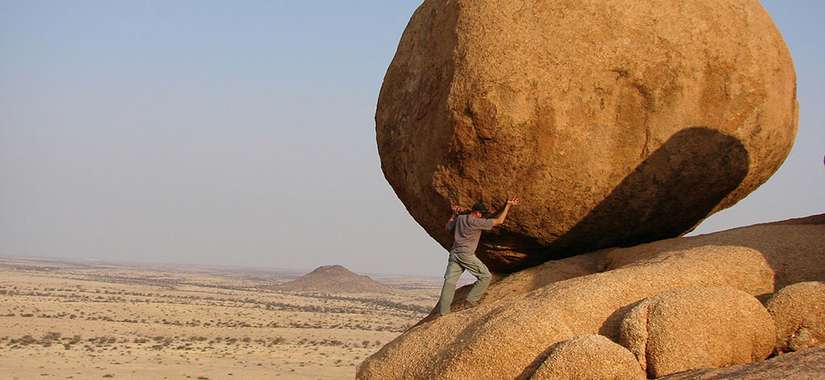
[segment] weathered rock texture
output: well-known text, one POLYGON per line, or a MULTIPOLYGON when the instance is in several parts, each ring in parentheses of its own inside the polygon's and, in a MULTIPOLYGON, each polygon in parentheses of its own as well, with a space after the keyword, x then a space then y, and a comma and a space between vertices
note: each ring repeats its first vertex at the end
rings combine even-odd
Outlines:
POLYGON ((750 294, 731 288, 686 288, 667 291, 642 301, 627 313, 620 325, 618 342, 631 350, 651 379, 698 368, 714 368, 763 360, 773 352, 776 331, 772 317, 761 303, 750 294))
MULTIPOLYGON (((825 214, 745 227, 701 236, 672 239, 626 248, 599 251, 555 261, 550 261, 536 267, 529 268, 505 277, 494 276, 494 285, 489 288, 484 298, 484 302, 496 302, 512 296, 520 295, 556 282, 595 273, 608 271, 640 260, 651 259, 664 252, 712 246, 727 247, 748 247, 759 251, 776 274, 776 290, 797 282, 825 279, 825 266, 822 261, 825 250, 825 214)), ((470 286, 457 290, 454 306, 460 307, 470 286)))
POLYGON ((694 370, 664 377, 658 380, 724 380, 728 379, 745 380, 820 380, 825 379, 825 347, 808 350, 781 355, 762 362, 745 365, 738 365, 720 369, 706 369, 694 370))
POLYGON ((703 236, 673 239, 627 248, 603 250, 554 262, 549 262, 505 277, 492 285, 479 306, 454 313, 413 327, 363 362, 356 373, 359 379, 430 379, 515 378, 525 373, 550 345, 579 335, 598 334, 616 339, 620 322, 635 302, 674 288, 697 287, 730 287, 755 295, 766 295, 794 282, 825 280, 822 253, 825 247, 825 219, 821 217, 747 227, 703 236))
POLYGON ((625 348, 600 335, 589 335, 578 337, 555 344, 550 349, 546 358, 530 378, 534 380, 555 380, 566 379, 589 380, 642 380, 646 379, 645 373, 642 369, 632 353, 625 348))
POLYGON ((775 294, 766 304, 769 312, 773 315, 777 328, 777 334, 776 349, 780 352, 797 351, 816 346, 825 345, 825 282, 802 282, 785 287, 775 294))
POLYGON ((468 206, 478 199, 500 206, 508 195, 520 195, 524 206, 515 210, 503 227, 483 238, 478 255, 496 272, 509 272, 538 263, 610 246, 626 246, 678 236, 715 211, 731 206, 769 178, 788 154, 797 128, 796 80, 792 62, 785 42, 757 0, 698 0, 687 2, 619 0, 508 1, 490 0, 426 0, 413 15, 386 75, 380 95, 376 117, 377 142, 385 176, 416 221, 446 248, 452 239, 443 228, 451 204, 468 206))

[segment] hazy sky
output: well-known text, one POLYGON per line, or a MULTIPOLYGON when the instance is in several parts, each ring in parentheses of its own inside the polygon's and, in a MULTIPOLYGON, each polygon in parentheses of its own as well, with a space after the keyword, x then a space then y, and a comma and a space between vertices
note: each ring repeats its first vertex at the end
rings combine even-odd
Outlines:
MULTIPOLYGON (((55 257, 309 269, 325 264, 343 264, 356 271, 442 275, 447 255, 409 216, 382 176, 375 140, 374 111, 382 78, 417 0, 323 1, 0 1, 0 255, 31 255, 55 257)), ((819 0, 763 1, 792 49, 799 80, 800 126, 796 146, 782 168, 769 182, 733 208, 709 218, 698 232, 825 212, 825 48, 825 2, 819 0)))

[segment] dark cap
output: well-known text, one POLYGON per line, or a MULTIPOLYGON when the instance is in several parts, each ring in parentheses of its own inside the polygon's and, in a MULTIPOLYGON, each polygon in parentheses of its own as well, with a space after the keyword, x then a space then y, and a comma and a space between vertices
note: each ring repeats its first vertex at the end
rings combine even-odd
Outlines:
POLYGON ((484 203, 480 201, 473 205, 472 210, 473 211, 477 211, 483 213, 481 214, 485 214, 489 212, 489 211, 484 203))

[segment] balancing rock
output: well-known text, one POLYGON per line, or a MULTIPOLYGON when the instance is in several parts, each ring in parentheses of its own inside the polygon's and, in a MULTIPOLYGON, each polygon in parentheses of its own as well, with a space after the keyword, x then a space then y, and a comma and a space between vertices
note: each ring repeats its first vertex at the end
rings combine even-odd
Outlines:
POLYGON ((523 204, 512 212, 506 224, 483 236, 477 255, 495 272, 511 272, 543 262, 607 247, 633 245, 682 235, 714 212, 730 207, 766 181, 780 166, 791 149, 797 127, 796 77, 789 50, 770 18, 757 0, 696 0, 688 2, 619 0, 425 0, 410 20, 382 85, 376 115, 377 144, 385 177, 415 220, 443 246, 449 248, 452 236, 443 228, 453 205, 469 206, 480 200, 499 208, 510 195, 520 196, 523 204))

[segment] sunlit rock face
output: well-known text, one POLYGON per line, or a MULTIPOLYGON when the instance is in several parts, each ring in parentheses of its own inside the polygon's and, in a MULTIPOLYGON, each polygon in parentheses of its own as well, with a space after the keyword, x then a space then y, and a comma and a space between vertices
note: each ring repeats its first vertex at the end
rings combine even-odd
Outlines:
MULTIPOLYGON (((798 285, 825 281, 825 264, 821 258, 825 248, 825 214, 811 217, 745 227, 693 237, 681 237, 625 248, 605 249, 559 260, 549 261, 506 276, 492 283, 478 305, 458 310, 437 318, 427 317, 359 364, 355 377, 362 380, 411 379, 525 379, 563 372, 561 378, 587 378, 582 373, 601 374, 601 378, 634 379, 632 373, 615 378, 593 359, 606 360, 617 370, 633 367, 609 344, 573 344, 579 348, 560 355, 557 344, 595 334, 625 345, 654 376, 690 368, 719 366, 761 360, 773 350, 774 343, 790 342, 794 349, 816 345, 817 317, 822 302, 810 295, 822 289, 815 285, 798 285), (758 300, 774 294, 766 309, 758 300), (800 332, 791 341, 782 338, 790 331, 800 332)), ((455 297, 463 301, 467 287, 455 297)), ((679 379, 701 378, 694 374, 679 379)))
POLYGON ((506 224, 484 236, 477 254, 496 272, 510 272, 541 262, 612 246, 625 246, 677 236, 690 230, 710 214, 733 205, 763 183, 778 169, 790 150, 797 128, 796 78, 789 51, 767 13, 756 0, 637 1, 633 0, 498 0, 426 0, 413 15, 385 77, 376 114, 377 143, 385 176, 414 219, 438 242, 448 248, 452 237, 443 229, 451 204, 468 206, 479 199, 499 208, 509 194, 521 196, 522 204, 512 212, 506 224))

